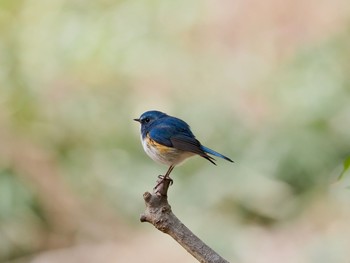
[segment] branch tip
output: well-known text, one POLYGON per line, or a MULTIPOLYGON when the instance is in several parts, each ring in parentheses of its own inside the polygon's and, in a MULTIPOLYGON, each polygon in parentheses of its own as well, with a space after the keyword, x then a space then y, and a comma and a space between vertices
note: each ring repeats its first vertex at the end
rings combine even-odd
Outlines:
POLYGON ((153 193, 145 192, 143 195, 146 205, 146 210, 140 217, 140 222, 148 222, 150 223, 159 230, 171 236, 176 241, 200 262, 207 263, 229 263, 195 235, 174 215, 168 202, 167 195, 168 188, 172 184, 173 180, 168 177, 161 176, 153 190, 153 193))
POLYGON ((147 218, 146 215, 142 214, 140 217, 140 221, 143 222, 147 222, 147 218))
POLYGON ((150 201, 152 196, 151 193, 147 192, 146 191, 143 195, 144 200, 147 202, 149 202, 150 201))

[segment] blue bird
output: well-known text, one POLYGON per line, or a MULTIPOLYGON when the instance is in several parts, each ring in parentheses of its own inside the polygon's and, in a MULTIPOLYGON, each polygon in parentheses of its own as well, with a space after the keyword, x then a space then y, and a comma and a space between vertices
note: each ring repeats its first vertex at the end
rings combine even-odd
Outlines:
POLYGON ((148 155, 151 158, 155 161, 170 166, 163 178, 171 179, 169 176, 176 165, 178 165, 191 156, 198 155, 206 159, 215 165, 216 165, 215 160, 211 155, 219 157, 231 162, 233 162, 231 159, 221 154, 202 145, 195 137, 191 131, 189 125, 181 119, 171 116, 159 111, 152 110, 144 113, 138 119, 133 119, 141 124, 141 140, 144 150, 148 155))

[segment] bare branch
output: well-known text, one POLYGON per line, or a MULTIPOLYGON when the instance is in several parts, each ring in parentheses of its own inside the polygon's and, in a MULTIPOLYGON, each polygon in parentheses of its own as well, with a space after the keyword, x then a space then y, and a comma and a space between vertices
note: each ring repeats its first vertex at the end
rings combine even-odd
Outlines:
POLYGON ((188 229, 173 213, 167 199, 167 191, 169 186, 172 182, 172 180, 167 178, 160 178, 157 182, 157 184, 152 194, 146 191, 143 196, 145 201, 146 207, 144 214, 142 214, 140 218, 141 222, 148 222, 155 226, 159 230, 171 236, 194 257, 200 262, 207 263, 228 263, 228 261, 223 258, 208 246, 188 229))

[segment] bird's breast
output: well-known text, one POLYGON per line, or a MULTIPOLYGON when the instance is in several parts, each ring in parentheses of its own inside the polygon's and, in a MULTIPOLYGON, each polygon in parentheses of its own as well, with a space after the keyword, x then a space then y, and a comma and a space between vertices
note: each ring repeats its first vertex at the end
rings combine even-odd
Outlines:
POLYGON ((144 150, 150 158, 151 158, 155 161, 166 165, 175 165, 179 164, 189 157, 193 155, 193 153, 185 152, 172 147, 169 147, 161 144, 150 138, 149 134, 147 134, 143 139, 142 137, 142 142, 144 150))

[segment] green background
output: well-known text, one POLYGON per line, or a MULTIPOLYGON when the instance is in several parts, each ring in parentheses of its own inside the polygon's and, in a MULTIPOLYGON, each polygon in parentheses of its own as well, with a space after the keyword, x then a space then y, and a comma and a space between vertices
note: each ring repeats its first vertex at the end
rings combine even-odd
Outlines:
POLYGON ((168 168, 155 163, 143 152, 139 137, 139 124, 131 120, 147 110, 156 109, 184 119, 203 144, 234 159, 234 165, 221 159, 216 167, 196 156, 172 172, 174 183, 169 192, 169 199, 175 214, 204 241, 229 261, 240 262, 348 262, 350 255, 350 181, 346 171, 341 181, 336 181, 350 152, 350 5, 345 1, 275 1, 151 0, 127 1, 39 0, 17 1, 0 1, 0 262, 88 262, 196 262, 193 258, 169 237, 157 231, 150 224, 140 224, 139 217, 144 210, 143 192, 152 190, 158 175, 168 168))

